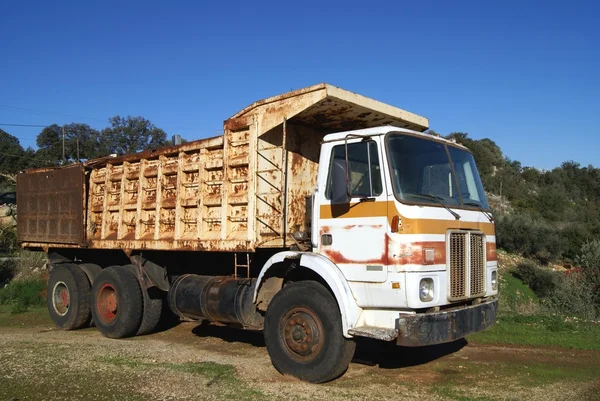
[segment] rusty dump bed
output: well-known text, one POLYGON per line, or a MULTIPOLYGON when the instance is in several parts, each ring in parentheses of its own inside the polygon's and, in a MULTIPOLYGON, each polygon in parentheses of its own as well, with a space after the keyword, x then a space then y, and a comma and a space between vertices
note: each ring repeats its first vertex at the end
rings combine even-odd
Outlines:
POLYGON ((24 247, 80 247, 118 249, 252 251, 258 248, 282 248, 290 245, 290 234, 306 226, 306 197, 310 196, 316 184, 320 144, 324 135, 334 132, 385 125, 391 125, 421 131, 428 129, 428 119, 327 84, 320 84, 253 103, 224 122, 224 135, 142 153, 113 158, 103 158, 61 168, 30 170, 18 176, 17 190, 19 202, 18 223, 18 238, 24 247))

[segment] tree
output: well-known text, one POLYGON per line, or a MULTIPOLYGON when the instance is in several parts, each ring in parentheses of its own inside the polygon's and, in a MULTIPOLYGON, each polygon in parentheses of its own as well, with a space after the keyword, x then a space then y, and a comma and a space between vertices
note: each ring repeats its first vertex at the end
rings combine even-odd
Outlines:
POLYGON ((51 161, 58 164, 63 160, 63 128, 64 130, 64 153, 66 162, 76 161, 79 155, 79 159, 88 159, 102 155, 102 150, 98 145, 99 132, 86 124, 76 123, 72 123, 62 126, 55 124, 44 128, 37 137, 36 142, 39 148, 36 154, 37 158, 41 160, 51 161))
POLYGON ((16 184, 16 173, 22 170, 37 165, 33 159, 35 152, 30 148, 24 150, 16 137, 0 129, 0 192, 7 190, 13 190, 16 184))
POLYGON ((497 170, 503 167, 505 163, 502 152, 495 142, 487 138, 476 140, 469 138, 467 133, 459 132, 454 132, 445 137, 448 139, 453 139, 457 142, 465 146, 472 152, 478 167, 481 178, 484 185, 488 190, 492 188, 494 183, 492 177, 496 174, 497 170))
POLYGON ((21 169, 27 167, 26 158, 25 160, 24 150, 20 144, 18 138, 5 132, 4 130, 0 129, 0 172, 14 173, 17 172, 21 169))
POLYGON ((36 142, 38 149, 36 152, 36 158, 39 160, 43 160, 49 163, 58 164, 62 158, 62 128, 56 124, 51 125, 46 127, 37 135, 36 142))
POLYGON ((119 155, 138 152, 149 149, 155 149, 166 145, 166 133, 161 129, 156 127, 148 120, 142 117, 135 117, 129 116, 125 117, 115 116, 109 120, 111 127, 102 130, 98 142, 99 148, 108 154, 115 153, 119 155))

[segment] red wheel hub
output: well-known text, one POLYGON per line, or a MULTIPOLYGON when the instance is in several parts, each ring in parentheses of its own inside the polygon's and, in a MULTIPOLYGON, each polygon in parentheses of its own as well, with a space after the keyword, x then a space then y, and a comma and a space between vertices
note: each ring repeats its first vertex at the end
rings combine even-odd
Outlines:
POLYGON ((68 290, 64 289, 62 290, 61 290, 59 295, 61 303, 66 307, 68 307, 70 302, 70 296, 68 290))
POLYGON ((282 337, 284 348, 291 357, 296 360, 302 362, 310 361, 318 356, 324 346, 323 329, 322 322, 314 312, 306 308, 300 307, 294 307, 282 317, 281 322, 282 337))
POLYGON ((52 292, 52 305, 56 313, 60 316, 65 316, 68 312, 70 304, 70 292, 68 288, 64 282, 58 281, 51 290, 52 292))
POLYGON ((118 300, 117 293, 113 286, 109 284, 104 284, 100 289, 98 293, 97 300, 97 311, 100 318, 106 323, 110 323, 115 320, 117 315, 118 309, 118 300))

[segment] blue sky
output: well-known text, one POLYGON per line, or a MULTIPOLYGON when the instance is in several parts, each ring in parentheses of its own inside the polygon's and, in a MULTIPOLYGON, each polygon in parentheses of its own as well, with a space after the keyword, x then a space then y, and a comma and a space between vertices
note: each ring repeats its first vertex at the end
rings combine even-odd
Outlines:
MULTIPOLYGON (((170 134, 178 133, 190 140, 216 135, 222 128, 222 121, 255 100, 324 81, 428 117, 431 128, 443 134, 455 131, 467 132, 475 139, 489 137, 501 147, 505 155, 528 166, 550 169, 569 159, 600 167, 600 6, 591 1, 452 1, 353 1, 254 2, 146 1, 142 2, 32 1, 2 1, 0 16, 0 123, 42 124, 80 122, 102 129, 113 115, 142 115, 170 134)), ((24 146, 34 146, 38 128, 0 127, 19 138, 24 146)))

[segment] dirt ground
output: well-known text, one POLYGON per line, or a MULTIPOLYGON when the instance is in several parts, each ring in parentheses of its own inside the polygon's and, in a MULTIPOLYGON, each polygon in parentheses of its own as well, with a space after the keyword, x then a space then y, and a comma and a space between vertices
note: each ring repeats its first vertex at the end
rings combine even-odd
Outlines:
POLYGON ((184 323, 165 331, 146 336, 123 340, 111 340, 103 337, 93 328, 70 332, 56 331, 42 309, 17 316, 0 313, 0 400, 26 400, 83 399, 106 400, 134 399, 147 400, 289 400, 322 400, 333 399, 356 400, 450 399, 463 400, 598 400, 600 392, 600 352, 563 349, 474 344, 464 340, 442 346, 409 349, 370 341, 359 341, 355 359, 346 374, 336 381, 321 385, 303 383, 293 378, 281 376, 271 365, 261 334, 192 323, 184 323))

